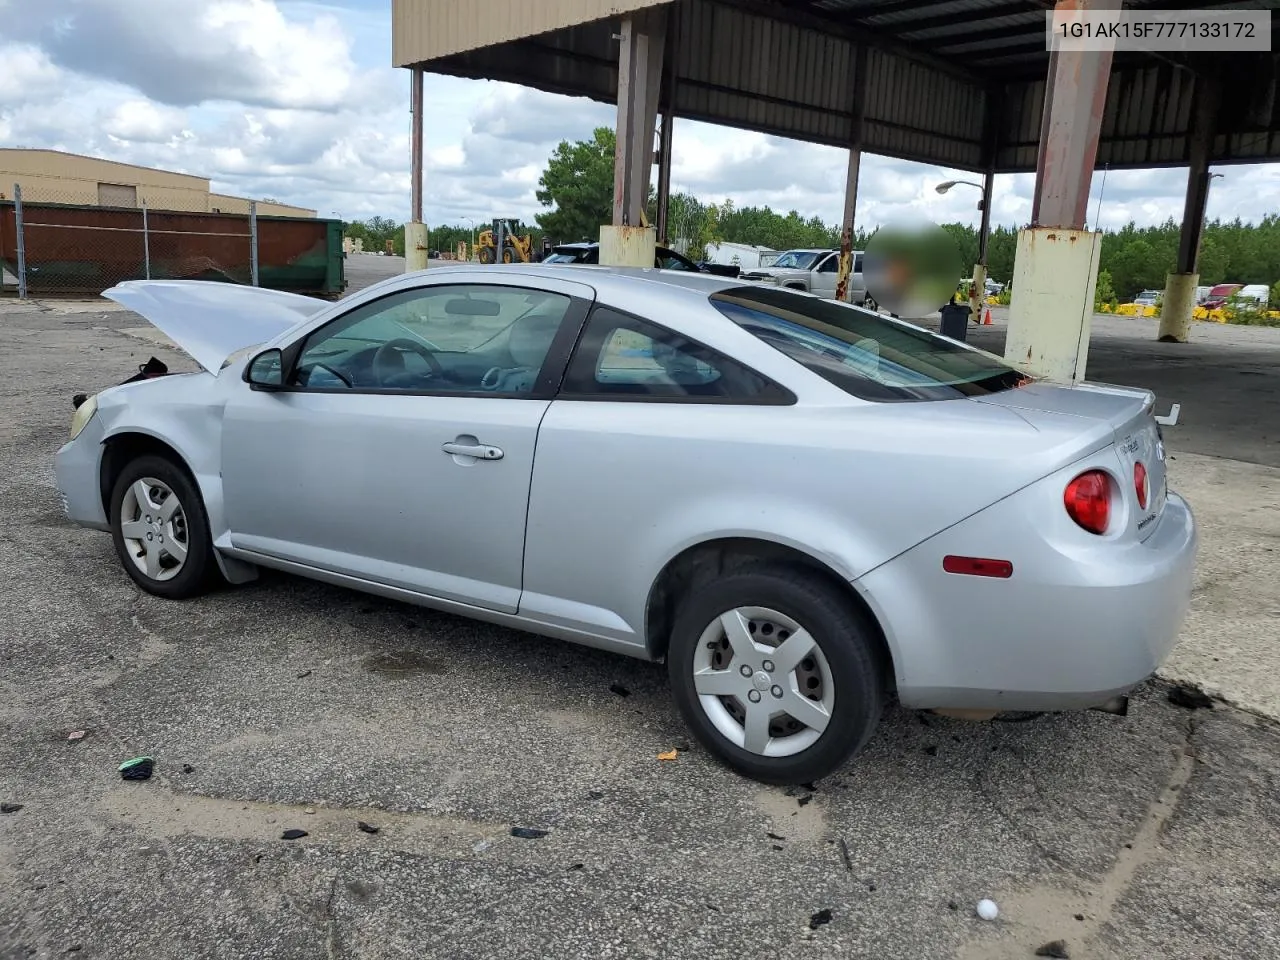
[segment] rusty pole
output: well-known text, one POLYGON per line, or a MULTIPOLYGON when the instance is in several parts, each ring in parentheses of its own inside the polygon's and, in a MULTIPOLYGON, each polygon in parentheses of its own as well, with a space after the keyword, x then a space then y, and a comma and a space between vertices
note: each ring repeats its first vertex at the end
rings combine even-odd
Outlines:
POLYGON ((424 72, 421 66, 414 66, 411 73, 411 103, 412 119, 411 142, 411 222, 421 224, 423 215, 423 88, 424 72))
MULTIPOLYGON (((1104 110, 1112 56, 1111 50, 1055 50, 1051 52, 1045 94, 1031 225, 1079 230, 1084 230, 1092 175, 1096 162, 1101 120, 1104 110)), ((1085 11, 1119 11, 1122 0, 1057 0, 1054 12, 1085 11)))
POLYGON ((855 58, 853 84, 854 89, 850 121, 849 156, 840 241, 839 269, 835 297, 839 301, 848 302, 850 298, 850 279, 852 272, 852 249, 863 134, 863 123, 867 66, 867 48, 859 46, 855 51, 855 58))

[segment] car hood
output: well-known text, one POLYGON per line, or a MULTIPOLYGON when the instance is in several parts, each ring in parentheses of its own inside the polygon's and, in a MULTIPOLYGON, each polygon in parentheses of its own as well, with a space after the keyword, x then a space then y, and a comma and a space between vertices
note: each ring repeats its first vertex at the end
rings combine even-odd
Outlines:
POLYGON ((270 340, 310 318, 329 304, 309 297, 270 289, 210 281, 155 280, 123 282, 103 292, 103 296, 139 314, 172 340, 204 369, 216 376, 227 357, 235 352, 270 340))

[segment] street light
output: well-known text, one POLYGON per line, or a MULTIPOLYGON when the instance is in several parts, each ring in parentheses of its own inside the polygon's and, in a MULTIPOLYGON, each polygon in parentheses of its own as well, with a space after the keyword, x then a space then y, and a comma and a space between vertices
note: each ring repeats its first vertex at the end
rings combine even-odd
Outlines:
POLYGON ((470 217, 464 217, 471 225, 472 230, 471 237, 471 243, 469 255, 474 255, 475 239, 476 228, 474 219, 470 217))
POLYGON ((979 190, 982 195, 979 199, 977 209, 983 212, 982 223, 979 232, 979 241, 978 262, 974 265, 971 275, 969 299, 976 317, 980 313, 982 299, 985 298, 987 274, 986 270, 987 238, 989 219, 985 209, 986 189, 982 184, 965 180, 949 180, 936 185, 935 189, 938 194, 945 194, 957 185, 971 186, 979 190))
POLYGON ((982 185, 975 182, 962 180, 951 180, 938 184, 935 188, 936 192, 940 194, 945 194, 952 188, 957 185, 966 185, 974 187, 980 190, 984 189, 982 185))

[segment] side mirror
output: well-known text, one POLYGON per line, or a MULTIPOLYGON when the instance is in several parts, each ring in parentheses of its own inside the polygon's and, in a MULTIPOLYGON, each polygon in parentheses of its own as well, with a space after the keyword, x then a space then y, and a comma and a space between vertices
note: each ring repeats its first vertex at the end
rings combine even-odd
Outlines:
POLYGON ((284 366, 282 351, 276 347, 257 354, 245 368, 244 380, 255 389, 272 391, 283 389, 284 384, 283 371, 284 366))

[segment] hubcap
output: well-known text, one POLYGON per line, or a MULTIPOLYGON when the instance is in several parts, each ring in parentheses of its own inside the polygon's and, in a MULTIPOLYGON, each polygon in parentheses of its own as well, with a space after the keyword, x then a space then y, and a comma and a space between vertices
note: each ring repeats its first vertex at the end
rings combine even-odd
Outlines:
POLYGON ((125 493, 120 510, 121 531, 127 553, 137 569, 152 580, 167 581, 178 575, 185 564, 189 549, 187 520, 179 500, 171 488, 155 478, 145 477, 132 484, 125 493))
POLYGON ((701 635, 694 658, 694 683, 701 707, 718 731, 729 741, 751 753, 771 757, 788 757, 809 748, 825 731, 834 708, 835 688, 828 662, 813 637, 794 619, 765 607, 742 607, 726 612, 708 625, 701 635))

